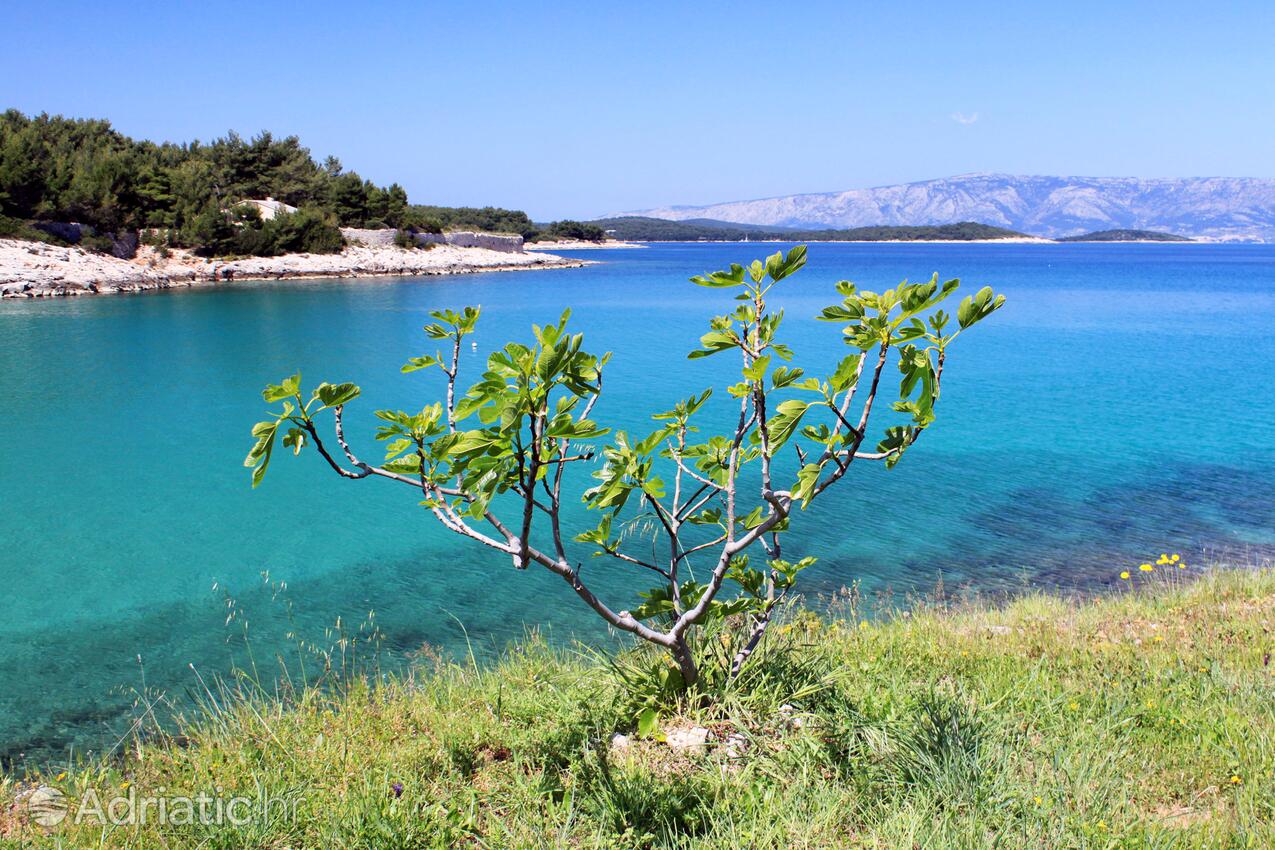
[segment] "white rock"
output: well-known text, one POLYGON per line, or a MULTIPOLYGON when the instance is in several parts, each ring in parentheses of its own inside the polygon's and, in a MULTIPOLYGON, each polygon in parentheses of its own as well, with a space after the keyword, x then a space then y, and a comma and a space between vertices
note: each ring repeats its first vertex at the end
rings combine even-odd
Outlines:
POLYGON ((733 760, 741 758, 750 747, 750 742, 742 733, 733 733, 727 737, 723 745, 722 751, 727 758, 733 760))
POLYGON ((487 248, 439 245, 431 250, 406 250, 395 246, 377 247, 350 246, 339 254, 325 255, 302 254, 212 262, 183 251, 172 251, 167 258, 144 246, 133 260, 69 250, 49 245, 18 240, 0 239, 0 293, 7 297, 29 297, 160 289, 214 281, 296 278, 330 278, 378 275, 400 275, 413 276, 527 269, 579 267, 590 263, 543 253, 531 254, 492 250, 487 248))
POLYGON ((703 754, 710 731, 706 728, 696 726, 690 728, 671 730, 666 733, 665 739, 668 746, 675 751, 682 752, 692 755, 698 755, 703 754))

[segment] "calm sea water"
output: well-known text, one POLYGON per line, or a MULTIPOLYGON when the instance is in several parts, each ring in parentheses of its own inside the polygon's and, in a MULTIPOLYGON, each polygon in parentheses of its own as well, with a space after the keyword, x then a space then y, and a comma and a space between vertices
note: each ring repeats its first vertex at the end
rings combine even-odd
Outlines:
MULTIPOLYGON (((438 385, 397 371, 408 356, 432 351, 420 331, 429 309, 481 303, 480 351, 466 354, 462 366, 475 376, 488 349, 571 307, 592 348, 616 352, 599 417, 632 429, 694 388, 722 382, 726 363, 685 360, 711 314, 726 311, 720 293, 690 286, 686 276, 762 255, 774 245, 665 245, 642 250, 580 252, 604 263, 580 270, 419 279, 243 284, 199 291, 0 304, 0 403, 5 447, 0 462, 0 575, 7 602, 0 629, 0 757, 8 764, 108 745, 126 722, 133 692, 145 686, 180 701, 205 677, 268 659, 304 638, 323 645, 336 618, 352 627, 374 610, 390 663, 419 646, 498 648, 530 623, 551 623, 554 635, 599 635, 563 582, 540 571, 515 572, 507 562, 439 530, 405 489, 384 481, 340 481, 313 457, 278 457, 264 487, 252 492, 241 462, 263 407, 258 390, 300 367, 307 380, 358 381, 366 397, 348 412, 355 448, 374 458, 372 409, 432 401, 438 385), (263 584, 264 572, 289 587, 279 595, 263 584)), ((1053 245, 909 245, 812 245, 809 264, 782 296, 798 356, 831 364, 842 353, 835 326, 811 321, 842 277, 874 289, 937 272, 1004 291, 1010 304, 952 352, 938 425, 894 472, 867 467, 799 520, 800 548, 823 558, 806 585, 818 593, 860 580, 868 591, 966 583, 980 589, 1109 585, 1120 568, 1162 551, 1180 551, 1189 559, 1261 560, 1275 550, 1275 467, 1270 420, 1275 410, 1275 246, 1053 245)), ((629 586, 617 567, 590 567, 609 595, 629 586)))

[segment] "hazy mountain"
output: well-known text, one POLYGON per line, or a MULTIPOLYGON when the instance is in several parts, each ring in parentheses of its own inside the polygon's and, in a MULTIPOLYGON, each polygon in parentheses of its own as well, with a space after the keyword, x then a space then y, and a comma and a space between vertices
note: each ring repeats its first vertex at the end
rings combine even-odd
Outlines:
POLYGON ((743 224, 808 228, 848 228, 873 225, 923 225, 975 221, 1037 235, 1056 237, 1110 229, 1154 230, 1212 239, 1275 242, 1275 180, 1252 178, 1176 178, 1162 179, 1019 176, 996 174, 972 174, 884 187, 695 206, 677 206, 622 213, 674 220, 712 219, 743 224))

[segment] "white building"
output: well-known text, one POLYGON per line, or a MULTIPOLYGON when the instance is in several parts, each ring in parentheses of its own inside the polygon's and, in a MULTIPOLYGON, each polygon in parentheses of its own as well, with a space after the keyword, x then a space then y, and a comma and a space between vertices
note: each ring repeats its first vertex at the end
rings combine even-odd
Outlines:
POLYGON ((269 220, 280 214, 293 214, 297 212, 297 208, 268 197, 264 199, 246 199, 240 202, 235 206, 250 206, 256 208, 262 220, 269 220))

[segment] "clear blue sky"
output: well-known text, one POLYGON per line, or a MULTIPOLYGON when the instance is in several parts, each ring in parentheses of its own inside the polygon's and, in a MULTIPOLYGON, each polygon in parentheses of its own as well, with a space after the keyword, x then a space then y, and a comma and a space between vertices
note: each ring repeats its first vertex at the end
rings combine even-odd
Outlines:
POLYGON ((831 2, 690 3, 240 2, 145 2, 118 4, 64 0, 55 4, 6 2, 0 56, 0 107, 108 118, 124 133, 159 140, 211 139, 228 131, 298 134, 319 158, 330 154, 377 183, 401 182, 414 202, 523 208, 536 218, 580 217, 672 203, 699 203, 880 185, 971 172, 1154 176, 1275 176, 1275 3, 1068 3, 1040 12, 1031 4, 831 2))

